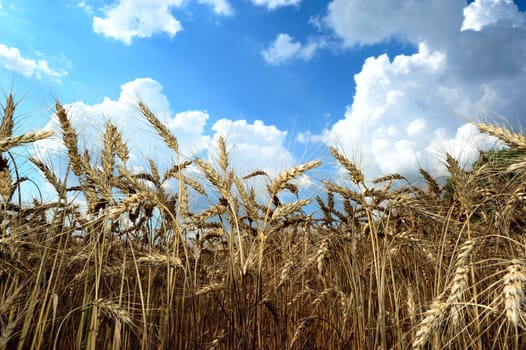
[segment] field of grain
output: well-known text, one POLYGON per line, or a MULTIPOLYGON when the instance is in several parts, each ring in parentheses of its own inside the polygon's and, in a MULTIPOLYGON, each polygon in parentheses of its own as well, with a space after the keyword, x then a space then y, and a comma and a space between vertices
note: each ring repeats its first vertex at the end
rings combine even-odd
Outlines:
MULTIPOLYGON (((68 177, 62 178, 42 159, 28 159, 56 190, 56 202, 25 201, 19 190, 22 182, 32 180, 20 176, 11 150, 50 136, 49 131, 13 135, 17 105, 10 95, 2 102, 3 118, 0 127, 0 349, 416 349, 518 349, 526 347, 525 326, 526 228, 526 136, 492 124, 475 124, 483 132, 496 136, 508 146, 505 150, 481 153, 472 171, 464 171, 453 157, 447 156, 448 181, 443 185, 422 168, 420 186, 397 174, 366 180, 360 168, 336 149, 329 149, 334 159, 346 171, 347 182, 323 180, 312 198, 303 198, 296 179, 322 165, 316 160, 294 166, 272 178, 262 171, 238 175, 230 164, 227 140, 219 138, 216 162, 201 159, 181 160, 162 174, 152 161, 147 172, 137 174, 127 167, 129 152, 118 127, 107 122, 100 153, 82 149, 66 109, 57 101, 56 110, 68 156, 68 177), (252 186, 255 177, 265 183, 266 195, 252 186), (209 206, 193 211, 191 204, 198 199, 209 206), (163 183, 176 182, 175 191, 169 193, 163 183), (72 198, 82 198, 84 206, 72 198)), ((179 160, 178 140, 142 102, 137 108, 179 160)))

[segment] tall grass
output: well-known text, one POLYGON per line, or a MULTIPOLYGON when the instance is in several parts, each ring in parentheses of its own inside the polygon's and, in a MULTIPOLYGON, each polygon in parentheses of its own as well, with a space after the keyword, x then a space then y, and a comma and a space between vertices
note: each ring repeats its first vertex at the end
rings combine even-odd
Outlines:
POLYGON ((218 160, 211 163, 201 159, 181 160, 177 139, 142 102, 138 109, 174 153, 177 162, 162 175, 153 161, 148 172, 136 174, 127 167, 129 152, 117 126, 107 122, 99 155, 81 148, 65 107, 55 104, 69 161, 70 176, 61 179, 43 160, 29 158, 57 192, 56 201, 24 203, 14 197, 22 181, 10 149, 50 136, 46 131, 13 136, 15 105, 12 96, 6 98, 0 130, 0 349, 429 349, 517 349, 526 347, 524 302, 525 260, 526 137, 501 127, 478 123, 478 128, 507 142, 514 156, 502 159, 483 153, 472 172, 463 171, 452 157, 446 157, 450 180, 442 187, 422 168, 423 186, 414 186, 398 173, 367 181, 360 169, 335 148, 329 150, 348 175, 348 184, 326 180, 315 198, 300 198, 296 179, 322 164, 318 160, 292 167, 272 179, 262 170, 238 175, 229 162, 227 140, 218 138, 218 160), (267 196, 257 195, 250 179, 256 176, 267 182, 267 196), (189 202, 199 198, 210 205, 194 213, 189 202), (165 181, 177 182, 175 194, 165 190, 165 181), (191 176, 190 167, 198 168, 202 177, 191 176), (85 209, 69 198, 85 199, 85 209))

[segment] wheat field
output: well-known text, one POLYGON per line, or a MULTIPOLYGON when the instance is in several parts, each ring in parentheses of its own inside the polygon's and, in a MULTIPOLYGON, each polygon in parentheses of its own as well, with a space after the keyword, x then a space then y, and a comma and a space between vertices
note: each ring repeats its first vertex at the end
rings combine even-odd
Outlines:
POLYGON ((10 94, 2 105, 3 116, 0 128, 0 349, 440 349, 521 349, 526 347, 525 326, 526 228, 526 136, 504 127, 480 123, 479 130, 496 137, 509 146, 501 151, 482 152, 472 171, 465 171, 452 156, 447 156, 448 181, 443 185, 422 168, 420 186, 397 174, 366 180, 360 168, 334 147, 329 151, 347 175, 347 183, 321 179, 321 189, 310 198, 302 198, 297 179, 323 164, 317 160, 294 166, 273 177, 261 170, 238 175, 230 163, 227 140, 219 137, 216 162, 201 159, 181 160, 177 139, 143 102, 136 107, 179 160, 162 174, 152 160, 144 173, 133 172, 127 165, 130 153, 118 127, 108 122, 102 133, 101 153, 82 149, 67 110, 57 101, 55 111, 68 159, 68 177, 61 177, 43 159, 27 158, 56 191, 56 201, 23 201, 19 184, 30 179, 20 176, 11 150, 51 136, 47 131, 13 135, 17 104, 10 94), (253 186, 254 178, 265 182, 265 195, 253 186), (196 197, 208 206, 193 210, 196 197), (169 181, 176 184, 172 193, 163 185, 169 181))

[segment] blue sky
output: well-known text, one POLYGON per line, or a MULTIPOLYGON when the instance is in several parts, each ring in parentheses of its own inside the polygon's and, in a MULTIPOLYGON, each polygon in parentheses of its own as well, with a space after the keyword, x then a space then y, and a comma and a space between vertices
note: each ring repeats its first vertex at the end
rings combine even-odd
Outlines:
MULTIPOLYGON (((324 145, 335 145, 361 165, 370 176, 394 172, 412 174, 421 166, 440 174, 444 152, 448 151, 465 163, 472 162, 479 148, 488 149, 496 140, 479 133, 465 121, 486 116, 503 115, 514 125, 526 122, 526 100, 523 93, 526 82, 526 6, 524 1, 500 0, 369 0, 77 0, 64 0, 51 5, 37 0, 0 0, 0 87, 5 95, 12 87, 16 96, 24 99, 23 127, 57 128, 50 111, 56 96, 67 106, 88 149, 107 118, 112 119, 122 129, 134 150, 138 167, 144 157, 163 159, 165 150, 152 139, 154 133, 143 123, 132 105, 139 98, 144 100, 179 138, 185 156, 204 155, 213 148, 215 138, 224 135, 233 146, 233 153, 243 171, 263 168, 270 172, 325 154, 324 145)), ((53 158, 62 151, 57 139, 39 143, 41 156, 53 158)))

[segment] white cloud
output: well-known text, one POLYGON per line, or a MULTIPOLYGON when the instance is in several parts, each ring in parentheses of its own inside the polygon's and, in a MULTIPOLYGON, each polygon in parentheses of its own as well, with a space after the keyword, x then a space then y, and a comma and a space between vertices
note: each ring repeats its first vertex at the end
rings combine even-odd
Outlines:
POLYGON ((178 32, 183 29, 181 23, 171 14, 171 10, 182 5, 184 0, 121 0, 115 7, 109 7, 104 10, 105 14, 104 18, 98 17, 94 17, 93 24, 93 28, 95 32, 121 41, 128 45, 130 45, 134 37, 143 38, 147 38, 157 33, 165 33, 172 37, 178 32))
POLYGON ((264 6, 271 10, 281 7, 288 6, 298 6, 301 2, 303 0, 251 0, 253 4, 260 6, 264 6))
POLYGON ((374 44, 392 39, 407 40, 416 44, 424 39, 435 39, 447 37, 458 30, 456 24, 462 17, 462 10, 465 4, 465 0, 433 0, 419 1, 385 0, 364 1, 360 0, 334 0, 329 4, 328 14, 324 21, 338 36, 342 38, 346 46, 374 44))
MULTIPOLYGON (((356 91, 353 101, 342 118, 316 137, 310 136, 313 140, 322 136, 325 142, 337 145, 348 154, 358 154, 370 176, 393 172, 414 174, 418 167, 430 168, 431 172, 440 173, 443 169, 440 161, 447 152, 459 158, 464 165, 470 165, 479 149, 486 149, 495 143, 495 139, 480 133, 464 121, 495 112, 510 118, 523 117, 526 112, 526 102, 520 92, 526 84, 526 28, 516 25, 521 22, 502 9, 506 6, 516 9, 513 4, 501 1, 497 11, 498 25, 483 25, 482 9, 478 7, 478 13, 463 10, 467 3, 459 0, 398 1, 382 0, 364 2, 356 0, 333 0, 330 5, 325 22, 342 41, 343 46, 370 45, 390 40, 401 40, 415 46, 414 54, 398 55, 391 59, 386 54, 366 59, 360 72, 355 75, 356 91), (480 31, 461 30, 466 12, 473 22, 480 26, 480 31)), ((488 8, 495 2, 477 1, 471 5, 488 8)))
POLYGON ((409 122, 411 123, 407 126, 406 131, 409 136, 414 136, 421 132, 425 127, 426 124, 424 120, 420 118, 419 118, 409 122))
MULTIPOLYGON (((119 98, 115 100, 106 97, 100 104, 88 105, 80 101, 65 105, 73 125, 78 132, 81 144, 96 154, 100 146, 105 123, 109 119, 119 128, 130 149, 131 156, 128 164, 130 168, 147 168, 146 159, 152 159, 158 164, 161 171, 174 164, 176 157, 167 147, 149 124, 141 116, 137 108, 137 100, 144 101, 155 114, 177 138, 181 155, 185 159, 190 159, 197 155, 213 159, 217 151, 217 137, 223 136, 232 152, 231 162, 241 175, 256 170, 264 170, 273 175, 284 167, 292 165, 293 157, 284 146, 287 133, 260 121, 250 123, 245 120, 220 119, 210 126, 211 133, 206 132, 210 117, 207 112, 198 110, 171 113, 168 98, 162 92, 162 86, 155 80, 148 78, 142 78, 123 84, 119 98)), ((62 166, 58 165, 53 169, 64 169, 66 152, 59 137, 52 139, 38 141, 36 147, 39 158, 53 160, 62 159, 62 166)), ((60 134, 60 127, 54 115, 45 128, 55 130, 60 134)))
POLYGON ((284 146, 287 131, 282 131, 271 125, 265 125, 262 121, 256 120, 252 125, 245 120, 238 120, 220 119, 211 127, 215 132, 214 138, 222 136, 234 147, 232 155, 237 168, 244 172, 256 170, 264 170, 273 175, 278 170, 292 165, 292 156, 284 146))
MULTIPOLYGON (((93 145, 99 145, 106 120, 108 120, 115 124, 123 134, 124 139, 127 140, 132 154, 131 166, 143 166, 145 158, 151 158, 169 167, 170 160, 175 159, 175 155, 169 151, 160 138, 141 116, 137 106, 138 101, 143 101, 162 122, 167 125, 176 137, 181 138, 180 151, 183 156, 190 157, 206 148, 210 140, 208 136, 202 134, 209 115, 202 111, 189 111, 171 115, 169 102, 167 98, 162 92, 162 86, 156 81, 150 78, 140 78, 122 85, 120 96, 116 101, 107 97, 100 103, 88 105, 81 101, 75 102, 64 106, 72 120, 72 124, 79 133, 79 139, 92 150, 93 145)), ((64 147, 56 140, 44 140, 39 142, 39 150, 42 156, 49 156, 53 158, 64 152, 64 147)), ((55 115, 49 122, 46 128, 61 131, 55 115)))
POLYGON ((464 20, 462 24, 461 30, 469 30, 480 31, 483 27, 505 21, 513 27, 524 26, 526 22, 526 16, 519 11, 515 3, 511 0, 476 0, 470 4, 463 10, 464 16, 464 20))
POLYGON ((231 15, 233 14, 233 10, 228 0, 199 0, 199 3, 208 5, 213 7, 215 13, 219 15, 231 15))
POLYGON ((67 75, 67 72, 63 70, 54 70, 50 68, 46 60, 39 60, 28 58, 23 56, 18 48, 13 47, 9 47, 3 44, 0 44, 0 65, 7 69, 18 72, 29 78, 35 76, 41 79, 42 74, 57 78, 67 75))
POLYGON ((447 175, 446 169, 444 163, 443 155, 447 152, 459 161, 460 165, 470 171, 473 164, 478 158, 479 154, 479 150, 487 150, 496 146, 500 148, 503 144, 496 138, 480 133, 478 129, 472 124, 465 124, 457 129, 454 137, 449 136, 448 131, 442 128, 434 131, 434 137, 426 148, 426 152, 435 157, 430 157, 431 166, 434 170, 436 175, 447 175))
POLYGON ((274 65, 278 65, 291 60, 296 59, 308 60, 312 58, 316 51, 321 45, 315 42, 310 42, 304 45, 298 42, 295 42, 291 36, 285 33, 280 33, 269 47, 262 52, 263 57, 267 63, 274 65))
MULTIPOLYGON (((466 138, 459 138, 454 142, 445 137, 445 130, 453 130, 459 125, 455 116, 465 116, 472 112, 477 100, 483 100, 485 95, 483 89, 460 93, 457 84, 448 82, 447 78, 449 62, 444 52, 432 52, 425 44, 421 44, 417 53, 410 55, 398 55, 392 62, 385 54, 375 58, 371 57, 366 60, 360 73, 355 76, 356 92, 352 106, 348 107, 344 117, 325 132, 325 142, 341 147, 347 154, 359 153, 366 171, 371 176, 395 172, 410 174, 415 172, 420 167, 440 167, 439 157, 443 157, 446 151, 459 156, 458 149, 487 147, 490 139, 485 136, 466 138), (454 145, 452 149, 436 146, 448 143, 454 145), (443 136, 442 143, 437 140, 437 135, 443 136), (437 134, 438 129, 443 131, 437 134), (442 153, 436 153, 440 149, 442 153)), ((474 153, 470 152, 465 158, 470 160, 474 153)))

